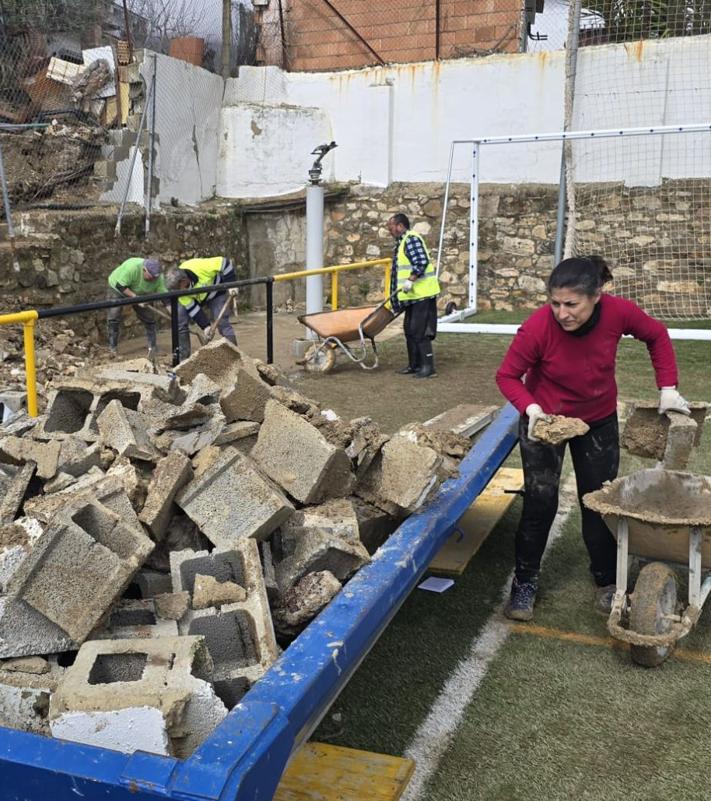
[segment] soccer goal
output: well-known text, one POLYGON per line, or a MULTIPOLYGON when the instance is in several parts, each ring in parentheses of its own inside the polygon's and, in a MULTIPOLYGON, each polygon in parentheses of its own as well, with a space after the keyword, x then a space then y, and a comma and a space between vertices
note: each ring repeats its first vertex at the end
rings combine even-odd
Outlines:
MULTIPOLYGON (((452 141, 438 251, 438 273, 446 250, 447 218, 455 152, 467 147, 471 154, 468 290, 465 307, 440 319, 441 332, 512 333, 517 327, 466 322, 481 306, 479 295, 487 294, 487 308, 498 308, 492 300, 514 273, 517 282, 527 288, 524 300, 533 307, 545 299, 543 279, 554 265, 555 253, 566 256, 600 254, 613 268, 615 294, 631 299, 652 315, 673 322, 711 319, 711 122, 693 124, 527 134, 452 141), (566 147, 567 169, 561 177, 565 193, 552 184, 512 188, 521 195, 507 216, 497 213, 498 226, 482 195, 481 169, 489 156, 505 157, 511 148, 524 148, 524 158, 542 161, 566 147), (506 257, 516 269, 505 270, 506 257)), ((711 331, 683 327, 669 329, 674 338, 711 339, 711 331)))

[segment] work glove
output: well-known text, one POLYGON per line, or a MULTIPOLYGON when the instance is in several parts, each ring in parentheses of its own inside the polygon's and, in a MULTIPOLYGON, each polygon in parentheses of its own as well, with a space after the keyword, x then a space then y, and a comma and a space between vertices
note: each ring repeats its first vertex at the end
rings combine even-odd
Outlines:
POLYGON ((660 391, 660 398, 658 410, 659 414, 663 414, 667 412, 675 412, 687 415, 691 415, 688 403, 680 394, 675 387, 663 387, 660 391))
POLYGON ((206 342, 210 342, 212 338, 212 334, 213 334, 211 325, 206 327, 204 329, 203 327, 202 332, 205 338, 206 342))
POLYGON ((405 293, 408 293, 412 291, 414 284, 414 282, 409 279, 408 279, 403 282, 402 288, 405 293))
POLYGON ((227 290, 229 296, 236 299, 239 295, 239 289, 237 288, 231 288, 227 290))
POLYGON ((543 411, 539 404, 534 403, 527 406, 525 411, 528 418, 528 426, 527 435, 529 440, 538 441, 538 438, 533 433, 536 423, 540 420, 545 420, 548 416, 543 411))

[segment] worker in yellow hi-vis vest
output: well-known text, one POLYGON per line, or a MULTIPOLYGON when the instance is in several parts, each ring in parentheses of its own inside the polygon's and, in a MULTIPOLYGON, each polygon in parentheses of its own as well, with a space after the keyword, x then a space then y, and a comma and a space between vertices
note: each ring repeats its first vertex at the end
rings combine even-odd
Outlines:
POLYGON ((423 237, 410 229, 410 221, 405 214, 399 213, 392 216, 387 223, 388 230, 395 239, 391 277, 390 294, 394 295, 392 303, 394 312, 399 313, 404 306, 404 330, 408 353, 408 366, 397 372, 419 378, 428 378, 436 376, 432 343, 436 336, 437 324, 437 312, 436 299, 441 289, 423 237))
POLYGON ((193 258, 182 262, 178 268, 173 268, 166 277, 166 285, 169 291, 194 287, 200 291, 193 295, 179 296, 178 313, 178 325, 180 361, 186 359, 191 353, 189 326, 190 322, 195 322, 208 337, 212 334, 211 322, 205 310, 209 311, 213 321, 217 321, 217 328, 220 334, 236 345, 236 337, 228 314, 220 314, 229 296, 238 294, 236 289, 220 289, 220 284, 237 280, 233 264, 227 257, 193 258))

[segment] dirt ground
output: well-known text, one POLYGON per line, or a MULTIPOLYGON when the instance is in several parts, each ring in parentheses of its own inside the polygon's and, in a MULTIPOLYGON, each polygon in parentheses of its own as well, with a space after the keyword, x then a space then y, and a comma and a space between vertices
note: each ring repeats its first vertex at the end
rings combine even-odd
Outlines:
MULTIPOLYGON (((377 343, 380 365, 376 370, 365 370, 341 356, 331 372, 324 374, 310 374, 297 364, 291 352, 292 340, 303 337, 303 328, 293 314, 277 314, 274 318, 274 340, 275 362, 290 378, 298 390, 348 419, 363 416, 372 416, 388 434, 409 422, 422 422, 459 403, 502 404, 503 400, 495 385, 494 374, 510 341, 510 336, 476 337, 465 335, 440 335, 435 342, 434 350, 438 377, 422 380, 396 374, 397 370, 406 364, 406 353, 401 321, 397 320, 379 337, 377 343)), ((264 312, 255 312, 240 316, 235 325, 239 344, 250 356, 266 359, 266 329, 264 312)), ((120 342, 120 352, 126 355, 141 355, 145 353, 145 341, 141 338, 120 342)), ((170 348, 169 331, 161 331, 158 344, 166 354, 170 348)), ((198 346, 193 338, 193 348, 198 346)))

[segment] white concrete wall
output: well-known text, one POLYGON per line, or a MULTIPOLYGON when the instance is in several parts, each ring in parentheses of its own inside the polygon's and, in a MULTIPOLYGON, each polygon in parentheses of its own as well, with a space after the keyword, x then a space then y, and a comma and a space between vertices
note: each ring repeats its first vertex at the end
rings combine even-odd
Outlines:
MULTIPOLYGON (((156 132, 158 137, 157 156, 153 172, 159 181, 158 203, 168 203, 173 196, 183 203, 194 204, 215 196, 218 168, 218 139, 224 83, 221 77, 186 62, 162 55, 157 55, 157 77, 156 132)), ((153 53, 146 53, 141 69, 146 84, 150 85, 153 69, 153 53)))
MULTIPOLYGON (((275 67, 241 67, 239 78, 227 81, 221 121, 218 194, 227 197, 282 194, 300 189, 306 182, 312 147, 335 138, 339 147, 324 159, 324 178, 384 186, 391 182, 445 181, 452 139, 561 130, 563 123, 564 57, 563 51, 379 67, 333 73, 284 73, 275 67)), ((581 129, 711 120, 711 92, 706 81, 711 65, 711 36, 584 49, 580 51, 578 90, 574 126, 581 129)), ((665 139, 577 147, 578 180, 616 180, 623 165, 636 161, 631 183, 654 184, 662 177, 686 177, 711 174, 711 147, 689 165, 689 145, 665 139)), ((558 183, 561 147, 556 143, 483 147, 479 178, 485 183, 558 183)), ((470 146, 455 149, 453 180, 468 181, 471 174, 470 146)))

